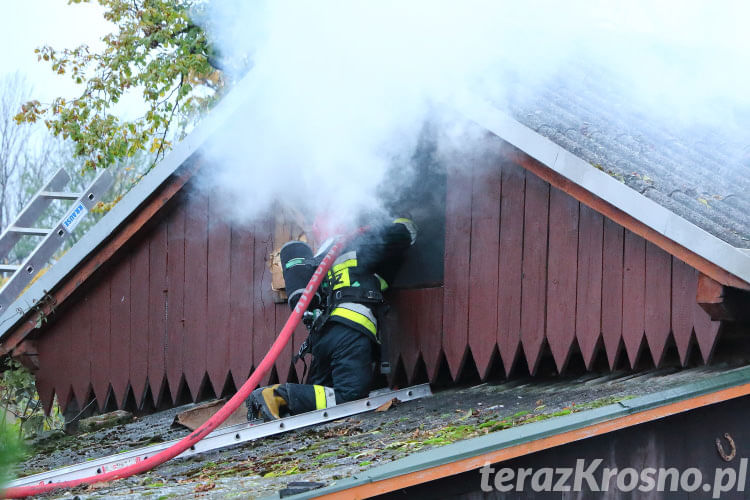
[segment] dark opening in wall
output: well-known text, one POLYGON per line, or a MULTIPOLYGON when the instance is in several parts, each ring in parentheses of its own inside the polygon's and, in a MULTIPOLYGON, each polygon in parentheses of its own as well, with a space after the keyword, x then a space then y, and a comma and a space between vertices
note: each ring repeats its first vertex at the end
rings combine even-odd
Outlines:
POLYGON ((419 231, 417 241, 406 254, 391 284, 395 288, 419 288, 439 286, 443 284, 444 249, 445 243, 445 215, 446 169, 437 159, 437 145, 432 130, 426 125, 415 153, 407 164, 395 163, 388 173, 380 189, 380 193, 386 207, 393 215, 409 216, 417 224, 419 231))

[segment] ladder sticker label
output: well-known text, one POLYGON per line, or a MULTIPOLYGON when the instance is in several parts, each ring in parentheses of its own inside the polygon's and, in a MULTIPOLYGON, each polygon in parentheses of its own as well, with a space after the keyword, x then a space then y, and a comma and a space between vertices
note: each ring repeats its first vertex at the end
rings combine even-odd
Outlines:
POLYGON ((68 233, 72 233, 77 226, 86 214, 88 212, 82 202, 79 202, 68 214, 63 221, 63 225, 68 233))

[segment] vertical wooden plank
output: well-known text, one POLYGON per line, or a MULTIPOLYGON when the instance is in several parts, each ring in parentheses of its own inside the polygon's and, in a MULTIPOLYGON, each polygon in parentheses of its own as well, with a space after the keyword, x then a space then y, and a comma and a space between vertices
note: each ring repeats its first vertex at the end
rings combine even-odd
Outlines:
MULTIPOLYGON (((86 354, 88 361, 88 374, 85 386, 85 393, 84 399, 92 395, 93 391, 93 382, 94 378, 93 371, 93 363, 97 355, 95 345, 95 330, 96 326, 93 323, 93 316, 91 300, 91 285, 88 290, 82 297, 80 301, 81 313, 81 324, 87 333, 87 339, 86 354)), ((96 406, 93 406, 93 410, 96 410, 96 406)))
POLYGON ((245 381, 249 374, 253 364, 254 304, 254 239, 250 228, 235 224, 231 227, 231 269, 229 285, 230 289, 230 308, 229 365, 235 386, 239 388, 245 381))
POLYGON ((109 361, 111 337, 110 312, 110 276, 103 277, 100 275, 94 279, 100 280, 93 287, 89 294, 89 300, 91 324, 91 340, 94 354, 91 363, 92 384, 98 407, 101 411, 105 404, 110 381, 110 365, 109 361))
POLYGON ((110 353, 109 357, 111 367, 110 380, 118 406, 122 408, 126 398, 129 379, 131 320, 130 271, 130 257, 125 257, 114 265, 112 272, 110 313, 111 331, 110 353))
POLYGON ((419 289, 412 289, 410 290, 404 290, 402 295, 406 297, 406 307, 404 311, 406 317, 405 325, 405 329, 400 333, 404 335, 405 344, 402 349, 402 359, 408 378, 409 384, 413 383, 414 378, 416 375, 416 367, 419 356, 419 346, 421 330, 420 322, 424 319, 424 312, 419 289))
POLYGON ((622 343, 623 289, 624 259, 624 228, 606 217, 604 223, 602 262, 602 304, 601 321, 602 337, 610 368, 614 368, 622 343))
POLYGON ((56 334, 56 330, 54 325, 47 329, 46 334, 38 339, 37 347, 39 355, 39 363, 40 367, 35 376, 35 385, 46 414, 50 413, 53 404, 55 392, 55 382, 59 372, 60 367, 57 359, 59 348, 58 343, 60 339, 56 334))
POLYGON ((397 331, 391 332, 392 338, 395 334, 399 339, 399 352, 410 382, 413 377, 415 368, 419 353, 418 350, 419 337, 418 322, 421 317, 421 312, 416 308, 419 307, 417 295, 419 291, 413 290, 400 290, 395 293, 394 300, 398 302, 398 314, 397 331))
POLYGON ((440 344, 443 320, 443 287, 420 289, 420 317, 418 327, 419 350, 425 363, 428 376, 433 381, 437 379, 438 365, 440 358, 441 345, 440 344))
POLYGON ((498 332, 497 343, 506 375, 510 373, 519 352, 521 323, 521 301, 524 223, 525 181, 524 169, 513 163, 504 163, 502 169, 502 190, 498 264, 498 332))
POLYGON ((461 165, 449 168, 447 173, 444 281, 444 333, 442 337, 442 344, 451 376, 456 379, 465 352, 468 340, 468 315, 469 281, 466 275, 470 265, 471 239, 471 199, 472 185, 470 167, 461 165))
POLYGON ((149 272, 148 341, 149 345, 148 358, 148 381, 155 402, 160 400, 162 385, 166 372, 167 328, 167 293, 168 289, 167 280, 167 222, 161 222, 153 231, 149 239, 149 272))
POLYGON ((87 297, 83 297, 75 302, 73 306, 74 310, 65 311, 62 316, 70 318, 71 323, 69 340, 74 361, 70 374, 73 393, 80 408, 84 407, 88 399, 91 376, 91 361, 92 357, 90 312, 87 297))
POLYGON ((176 206, 170 215, 167 224, 167 312, 166 321, 167 331, 166 370, 169 389, 174 402, 177 397, 182 374, 182 345, 184 334, 184 298, 185 276, 185 216, 184 195, 180 195, 176 206))
MULTIPOLYGON (((275 308, 272 295, 270 270, 268 266, 270 255, 273 250, 273 230, 272 217, 266 216, 255 224, 254 270, 254 287, 253 294, 254 298, 253 311, 253 354, 254 360, 253 364, 257 367, 262 359, 267 353, 275 338, 275 308)), ((264 374, 264 383, 268 380, 269 374, 264 374)))
POLYGON ((206 346, 206 362, 209 378, 216 394, 220 395, 229 370, 229 359, 231 280, 231 229, 221 210, 220 195, 218 188, 214 188, 209 194, 208 207, 208 254, 207 293, 207 323, 210 328, 210 332, 205 332, 208 339, 206 346))
MULTIPOLYGON (((285 345, 277 359, 275 365, 280 382, 287 382, 290 371, 292 368, 291 364, 293 344, 293 338, 285 345)), ((273 308, 275 319, 275 326, 273 330, 274 340, 283 327, 290 314, 290 309, 286 303, 274 303, 273 308)))
POLYGON ((547 278, 546 337, 559 373, 563 371, 567 364, 576 334, 576 303, 578 244, 579 202, 559 189, 552 187, 550 191, 549 220, 549 240, 547 278))
POLYGON ((439 354, 439 347, 442 301, 437 300, 440 296, 440 288, 410 289, 411 306, 412 326, 414 333, 414 341, 409 348, 415 353, 406 367, 410 383, 414 385, 417 374, 417 362, 421 354, 427 373, 428 378, 432 378, 437 368, 436 366, 439 354))
POLYGON ((432 374, 436 369, 437 360, 439 355, 439 344, 441 324, 442 308, 442 301, 438 302, 436 297, 440 295, 440 288, 410 289, 412 297, 414 329, 414 341, 412 348, 415 354, 411 366, 406 367, 411 384, 416 383, 417 371, 417 364, 420 354, 424 363, 428 378, 431 378, 432 374))
POLYGON ((631 367, 635 366, 644 334, 645 305, 644 301, 645 291, 645 240, 626 229, 625 231, 624 251, 623 298, 623 314, 622 323, 624 343, 631 367))
POLYGON ((699 347, 704 363, 709 363, 712 357, 721 323, 720 321, 712 321, 706 311, 694 299, 693 308, 693 324, 697 343, 699 347))
MULTIPOLYGON (((150 273, 149 262, 149 242, 147 238, 139 242, 130 262, 131 329, 130 356, 130 384, 133 389, 137 404, 141 406, 145 390, 148 371, 148 361, 150 348, 149 341, 149 320, 148 316, 150 299, 149 292, 149 277, 150 273)), ((158 345, 153 347, 158 350, 158 345)))
POLYGON ((72 393, 71 378, 71 374, 76 368, 74 361, 73 363, 74 356, 72 338, 71 315, 67 314, 63 314, 58 317, 55 326, 55 345, 57 352, 53 358, 57 368, 55 371, 55 392, 60 409, 64 413, 71 398, 72 393))
POLYGON ((523 270, 522 281, 521 342, 530 372, 535 374, 541 355, 545 332, 546 287, 547 269, 547 253, 549 210, 549 185, 531 172, 527 171, 525 188, 523 270))
POLYGON ((581 204, 578 249, 576 308, 576 336, 586 367, 590 368, 601 336, 602 300, 603 242, 604 221, 602 215, 585 205, 581 204))
POLYGON ((650 242, 646 242, 646 259, 645 312, 645 335, 655 364, 659 366, 662 360, 667 340, 671 327, 671 256, 650 242))
POLYGON ((671 321, 673 334, 681 363, 684 367, 687 362, 693 326, 693 306, 696 302, 697 272, 690 266, 676 258, 672 256, 671 321))
POLYGON ((403 349, 401 345, 403 338, 399 325, 400 317, 401 302, 399 296, 401 291, 392 289, 386 292, 386 299, 391 306, 389 311, 384 320, 384 326, 381 332, 385 339, 385 344, 387 360, 390 364, 391 371, 388 375, 388 383, 392 386, 396 383, 395 378, 395 373, 397 365, 400 359, 400 354, 403 349))
POLYGON ((54 388, 49 377, 40 378, 38 373, 35 382, 35 386, 44 411, 46 415, 50 414, 54 400, 54 388))
POLYGON ((183 372, 192 397, 197 399, 201 383, 206 373, 207 331, 207 281, 208 267, 207 254, 208 200, 206 194, 198 188, 193 188, 188 193, 186 204, 185 231, 185 276, 186 284, 184 294, 185 335, 183 341, 183 372))
POLYGON ((468 332, 469 344, 479 373, 482 379, 486 378, 497 339, 498 323, 498 261, 500 222, 501 184, 502 171, 499 164, 493 164, 474 169, 473 182, 471 225, 471 252, 469 272, 469 305, 468 332))

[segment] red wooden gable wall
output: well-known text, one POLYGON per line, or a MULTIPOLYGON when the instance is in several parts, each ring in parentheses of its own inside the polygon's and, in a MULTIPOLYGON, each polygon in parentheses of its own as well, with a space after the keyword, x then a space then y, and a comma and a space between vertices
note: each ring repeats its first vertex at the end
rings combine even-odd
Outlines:
MULTIPOLYGON (((598 354, 606 357, 610 367, 627 362, 631 367, 647 351, 659 365, 672 338, 683 363, 694 343, 708 360, 719 328, 696 303, 697 271, 499 155, 488 168, 469 167, 448 171, 444 287, 391 291, 392 310, 389 316, 390 360, 400 383, 442 377, 445 370, 454 380, 474 368, 482 378, 498 371, 507 373, 523 364, 534 374, 547 351, 560 372, 578 352, 588 368, 598 354)), ((288 315, 287 305, 273 303, 268 262, 274 239, 272 223, 264 220, 248 226, 227 222, 217 210, 218 193, 195 190, 189 185, 161 212, 150 227, 96 274, 79 294, 60 307, 38 335, 39 365, 36 384, 45 407, 50 408, 54 395, 64 409, 74 397, 80 408, 95 395, 99 407, 141 406, 146 399, 164 406, 224 393, 243 382, 269 348, 288 315)), ((301 326, 275 366, 276 377, 284 381, 301 377, 301 362, 290 372, 290 359, 306 335, 301 326)))
POLYGON ((623 354, 632 368, 646 350, 657 365, 662 362, 671 335, 682 363, 686 363, 692 343, 696 343, 704 360, 710 358, 720 323, 712 321, 696 301, 697 271, 508 160, 487 169, 451 171, 449 175, 446 209, 449 216, 446 233, 445 278, 442 346, 451 374, 456 378, 470 357, 482 378, 489 374, 494 364, 500 362, 506 374, 522 359, 533 374, 548 347, 558 371, 563 371, 574 353, 580 353, 587 368, 591 366, 597 353, 604 352, 611 369, 623 354))

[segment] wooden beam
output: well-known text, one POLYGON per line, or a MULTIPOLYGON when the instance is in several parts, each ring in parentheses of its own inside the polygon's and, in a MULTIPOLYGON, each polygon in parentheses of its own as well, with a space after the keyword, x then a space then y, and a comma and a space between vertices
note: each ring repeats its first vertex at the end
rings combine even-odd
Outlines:
POLYGON ((33 372, 37 371, 39 368, 39 360, 37 346, 36 342, 32 340, 26 339, 17 345, 10 354, 13 359, 20 362, 24 367, 33 372))
POLYGON ((721 268, 712 262, 673 241, 620 209, 595 195, 579 185, 567 179, 549 167, 513 147, 509 144, 504 153, 509 160, 515 162, 557 188, 562 190, 593 209, 656 245, 721 284, 744 290, 750 290, 750 284, 721 268))
POLYGON ((123 224, 113 235, 96 250, 84 260, 82 265, 71 274, 61 281, 61 286, 48 294, 50 298, 36 308, 31 310, 9 331, 0 347, 0 355, 8 354, 26 338, 37 327, 36 314, 49 315, 77 290, 103 265, 141 229, 153 218, 155 214, 171 200, 182 188, 199 168, 201 163, 199 158, 191 158, 157 190, 155 195, 133 212, 134 216, 123 224))
POLYGON ((696 297, 698 304, 708 313, 712 320, 717 321, 724 321, 743 322, 750 321, 750 293, 744 290, 741 290, 724 285, 718 282, 705 274, 701 273, 698 278, 696 297))

